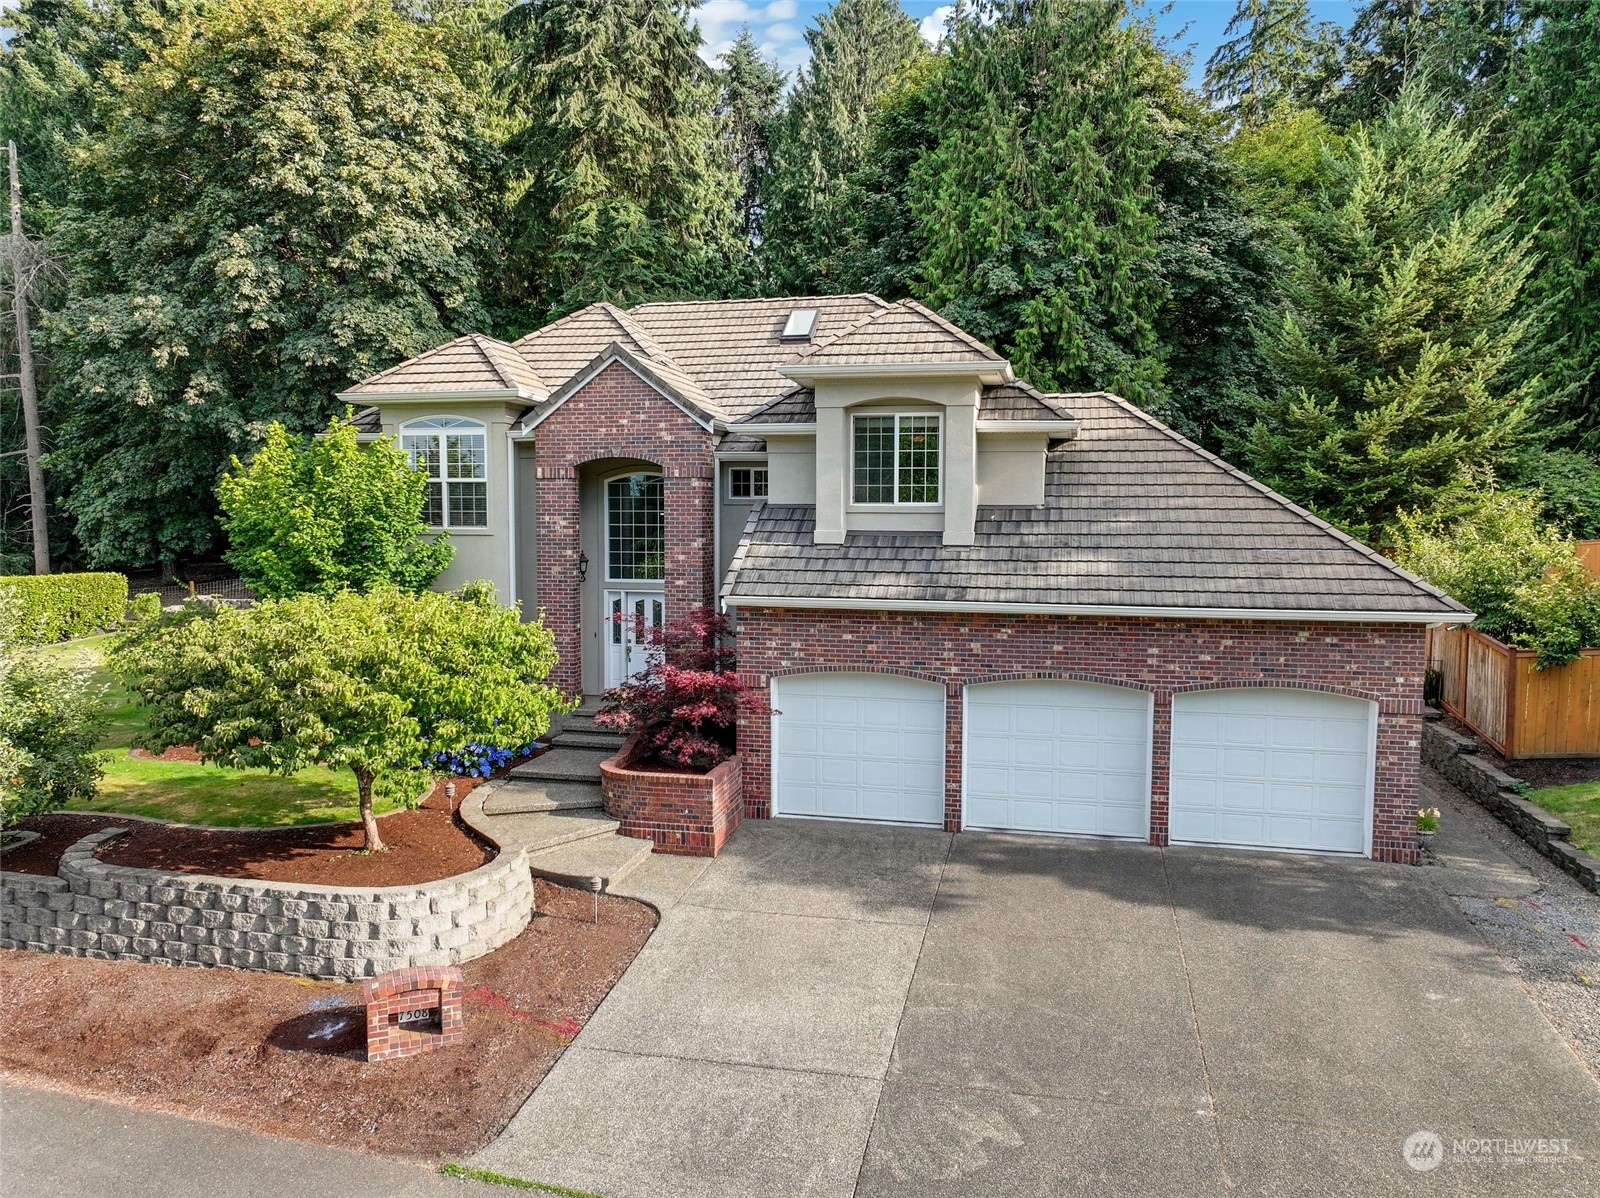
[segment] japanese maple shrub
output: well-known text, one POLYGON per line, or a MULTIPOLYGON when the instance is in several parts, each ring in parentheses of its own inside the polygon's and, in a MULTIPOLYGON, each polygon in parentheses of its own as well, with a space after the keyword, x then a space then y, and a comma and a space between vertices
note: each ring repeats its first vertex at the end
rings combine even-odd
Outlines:
POLYGON ((606 692, 596 723, 633 736, 631 765, 654 763, 705 773, 733 755, 736 748, 736 730, 741 697, 748 690, 739 681, 728 620, 708 608, 700 608, 652 629, 637 621, 636 636, 648 648, 648 667, 633 679, 606 692))
POLYGON ((356 779, 368 850, 384 848, 373 812, 374 789, 402 797, 416 796, 436 755, 461 753, 471 746, 515 750, 545 733, 552 712, 565 710, 571 702, 545 681, 556 659, 552 636, 541 623, 524 623, 516 608, 498 604, 488 584, 477 583, 452 594, 409 594, 391 587, 263 601, 252 609, 193 609, 131 634, 113 664, 150 704, 148 749, 191 743, 204 760, 233 768, 262 767, 288 776, 308 764, 350 768, 356 779))

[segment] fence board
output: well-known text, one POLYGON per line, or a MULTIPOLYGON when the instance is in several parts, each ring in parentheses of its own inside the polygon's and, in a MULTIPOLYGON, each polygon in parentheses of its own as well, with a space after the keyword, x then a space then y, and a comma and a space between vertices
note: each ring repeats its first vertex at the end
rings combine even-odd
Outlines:
POLYGON ((1528 650, 1515 650, 1471 628, 1430 629, 1427 649, 1429 666, 1441 673, 1441 703, 1445 709, 1485 739, 1500 754, 1514 758, 1574 756, 1600 756, 1600 649, 1587 649, 1574 663, 1541 671, 1534 668, 1537 654, 1528 650))
POLYGON ((1590 571, 1600 577, 1600 540, 1577 541, 1577 553, 1590 571))

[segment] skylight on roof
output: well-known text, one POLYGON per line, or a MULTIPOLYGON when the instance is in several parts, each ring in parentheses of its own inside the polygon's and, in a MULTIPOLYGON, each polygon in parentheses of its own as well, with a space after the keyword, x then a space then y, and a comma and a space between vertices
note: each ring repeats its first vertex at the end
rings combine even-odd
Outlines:
POLYGON ((819 310, 814 308, 804 308, 791 311, 780 337, 781 340, 810 340, 816 324, 819 310))

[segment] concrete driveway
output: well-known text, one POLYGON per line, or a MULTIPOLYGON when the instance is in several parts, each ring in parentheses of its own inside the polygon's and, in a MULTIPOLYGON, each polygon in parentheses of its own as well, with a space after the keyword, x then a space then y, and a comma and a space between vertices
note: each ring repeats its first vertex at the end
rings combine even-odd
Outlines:
POLYGON ((795 821, 748 822, 715 863, 655 857, 636 885, 664 910, 660 928, 582 1034, 500 1138, 469 1163, 616 1198, 1132 1194, 1598 1194, 1600 1182, 1600 1088, 1477 934, 1431 871, 1357 861, 795 821), (1467 1139, 1567 1140, 1554 1160, 1451 1149, 1467 1139), (1417 1173, 1401 1157, 1404 1140, 1420 1130, 1441 1136, 1446 1157, 1436 1169, 1417 1173))

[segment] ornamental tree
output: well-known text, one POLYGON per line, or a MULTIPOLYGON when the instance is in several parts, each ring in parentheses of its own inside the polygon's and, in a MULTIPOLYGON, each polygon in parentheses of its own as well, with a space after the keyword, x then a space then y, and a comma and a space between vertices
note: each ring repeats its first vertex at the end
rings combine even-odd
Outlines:
POLYGON ((327 595, 348 588, 364 592, 384 585, 411 592, 427 589, 449 564, 455 550, 443 537, 428 537, 423 516, 427 481, 390 438, 363 447, 350 420, 335 419, 324 436, 304 444, 277 423, 268 426, 265 441, 246 467, 236 456, 218 489, 223 525, 232 545, 225 557, 254 592, 274 599, 305 592, 327 595))
POLYGON ((423 782, 427 757, 478 746, 516 747, 529 743, 548 730, 551 713, 565 709, 569 701, 545 680, 556 659, 553 638, 543 624, 522 622, 518 609, 498 604, 489 585, 478 583, 455 593, 407 594, 392 588, 267 600, 250 609, 192 609, 128 637, 113 662, 150 705, 146 747, 156 751, 178 744, 192 744, 203 760, 232 768, 262 767, 287 776, 310 764, 350 769, 356 777, 367 850, 384 849, 373 811, 374 792, 413 797, 423 782))
POLYGON ((739 706, 748 689, 739 681, 728 621, 709 608, 700 608, 658 627, 647 627, 636 618, 635 637, 648 648, 648 666, 637 677, 607 692, 596 723, 635 736, 633 760, 658 762, 698 772, 707 772, 734 754, 739 706))

